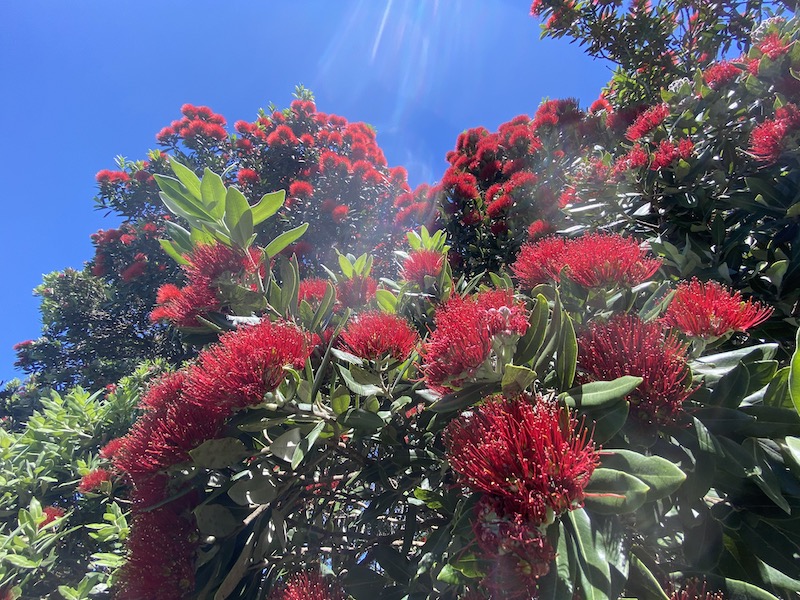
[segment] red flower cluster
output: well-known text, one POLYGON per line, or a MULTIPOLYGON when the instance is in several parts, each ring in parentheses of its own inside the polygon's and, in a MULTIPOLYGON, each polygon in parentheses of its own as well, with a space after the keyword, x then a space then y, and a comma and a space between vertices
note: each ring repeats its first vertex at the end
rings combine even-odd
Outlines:
POLYGON ((444 438, 449 463, 458 474, 460 482, 474 491, 487 494, 494 499, 494 508, 500 516, 518 514, 536 525, 552 522, 553 517, 581 506, 584 499, 584 489, 598 463, 598 456, 585 430, 577 434, 578 423, 567 411, 541 397, 523 396, 512 400, 499 397, 486 400, 474 410, 454 419, 446 428, 444 438))
POLYGON ((578 423, 567 410, 541 397, 523 396, 510 400, 500 396, 488 399, 477 407, 450 422, 443 434, 448 460, 461 483, 473 491, 484 494, 477 506, 474 533, 490 570, 482 584, 508 598, 529 598, 536 589, 536 580, 547 574, 556 553, 540 530, 563 513, 583 505, 585 488, 599 461, 597 453, 585 430, 578 433, 578 423))
POLYGON ((423 368, 426 383, 429 388, 444 393, 460 388, 468 380, 498 379, 520 336, 524 335, 528 327, 528 316, 523 303, 515 301, 511 292, 505 290, 486 291, 468 298, 454 297, 436 311, 435 320, 436 328, 421 351, 425 361, 423 368))
POLYGON ((656 272, 662 263, 659 259, 647 258, 646 253, 634 239, 614 234, 591 233, 571 240, 555 237, 550 237, 524 246, 512 267, 514 273, 524 287, 531 289, 541 283, 561 280, 562 270, 572 280, 586 287, 633 286, 646 280, 656 272))
POLYGON ((336 286, 336 294, 338 299, 342 306, 349 308, 359 308, 368 304, 375 296, 377 289, 377 281, 371 277, 354 276, 353 278, 340 280, 336 286))
POLYGON ((78 491, 85 493, 93 491, 100 488, 103 483, 111 480, 111 473, 105 469, 99 468, 91 471, 82 477, 78 486, 78 491))
POLYGON ((678 421, 683 411, 683 402, 694 392, 688 383, 689 374, 687 348, 674 334, 667 333, 665 325, 659 321, 645 322, 635 316, 619 315, 606 323, 594 323, 578 339, 578 366, 586 381, 606 381, 629 375, 643 378, 643 382, 626 398, 631 404, 631 414, 644 424, 668 425, 678 421))
POLYGON ((327 581, 323 576, 318 573, 298 573, 291 577, 283 587, 277 590, 270 596, 270 600, 345 600, 345 595, 339 586, 334 582, 327 581))
POLYGON ((403 263, 400 276, 403 280, 416 283, 419 287, 424 288, 426 276, 436 279, 440 274, 442 270, 444 262, 444 255, 437 251, 425 249, 421 249, 412 251, 403 263))
POLYGON ((200 327, 197 316, 224 309, 224 305, 217 292, 218 281, 225 276, 227 282, 234 281, 241 275, 252 275, 261 271, 261 253, 252 247, 248 256, 239 255, 229 247, 218 243, 211 245, 198 245, 188 257, 189 263, 183 267, 189 283, 181 289, 172 284, 166 284, 159 289, 156 300, 158 305, 152 312, 150 316, 152 322, 167 320, 181 327, 200 327))
POLYGON ((130 180, 129 175, 123 171, 114 171, 105 169, 98 172, 95 177, 100 186, 110 186, 124 184, 130 180))
POLYGON ((800 129, 800 109, 793 104, 787 104, 776 111, 775 118, 766 120, 754 128, 751 134, 750 145, 750 151, 757 160, 769 164, 776 162, 782 153, 787 135, 800 129))
POLYGON ((273 391, 284 378, 284 366, 301 367, 310 353, 307 336, 292 324, 263 321, 257 325, 243 328, 223 335, 218 344, 201 352, 196 365, 187 370, 166 375, 152 385, 140 402, 146 411, 123 439, 113 458, 115 466, 129 478, 133 491, 134 514, 131 535, 128 542, 128 561, 123 569, 120 598, 141 600, 172 600, 185 597, 194 587, 194 552, 197 535, 191 515, 192 500, 189 496, 151 508, 171 495, 164 469, 189 460, 189 452, 204 442, 219 436, 224 420, 237 410, 260 403, 266 392, 273 391), (154 572, 163 573, 162 577, 153 577, 154 572))
POLYGON ((312 305, 312 306, 317 305, 322 301, 326 292, 328 281, 320 278, 309 278, 300 281, 298 288, 298 301, 305 301, 312 305))
POLYGON ((701 282, 696 279, 679 284, 663 319, 668 326, 675 328, 690 336, 707 339, 721 337, 731 332, 744 332, 762 323, 769 318, 773 311, 771 307, 763 307, 758 303, 751 300, 743 301, 740 291, 733 291, 714 281, 701 282))
POLYGON ((705 83, 712 89, 717 90, 724 86, 728 83, 736 79, 742 71, 732 63, 727 61, 719 61, 709 66, 705 71, 703 75, 705 83))
POLYGON ((183 138, 185 144, 189 147, 195 149, 200 145, 207 142, 216 145, 227 139, 228 135, 224 128, 226 122, 223 116, 215 113, 207 106, 194 106, 190 104, 185 104, 180 108, 184 118, 172 122, 170 126, 164 128, 155 136, 161 144, 174 144, 178 137, 183 138))
POLYGON ((691 579, 684 583, 682 587, 674 589, 669 596, 669 600, 726 600, 724 593, 719 591, 711 591, 707 590, 707 584, 704 580, 702 583, 696 579, 691 579))
POLYGON ((768 34, 756 45, 757 49, 765 55, 771 60, 775 60, 789 51, 790 44, 782 40, 780 34, 774 32, 768 34))
POLYGON ((624 136, 631 141, 637 141, 649 133, 661 124, 670 115, 670 110, 668 104, 660 104, 650 108, 637 117, 627 130, 624 136))
POLYGON ((358 357, 371 360, 378 360, 390 355, 395 361, 403 361, 410 355, 419 341, 419 336, 411 327, 406 320, 396 315, 377 312, 368 312, 359 315, 348 323, 341 335, 340 343, 342 347, 358 357))
POLYGON ((65 515, 65 511, 63 508, 55 506, 45 506, 43 509, 44 520, 38 524, 38 528, 41 529, 56 520, 63 517, 65 515))
POLYGON ((649 152, 639 144, 637 143, 625 154, 619 157, 614 164, 612 171, 616 176, 627 171, 640 168, 648 164, 650 157, 649 152))
POLYGON ((687 160, 692 154, 694 147, 693 142, 687 138, 682 138, 676 146, 671 140, 662 140, 657 148, 650 166, 651 171, 671 166, 673 162, 679 159, 687 160))

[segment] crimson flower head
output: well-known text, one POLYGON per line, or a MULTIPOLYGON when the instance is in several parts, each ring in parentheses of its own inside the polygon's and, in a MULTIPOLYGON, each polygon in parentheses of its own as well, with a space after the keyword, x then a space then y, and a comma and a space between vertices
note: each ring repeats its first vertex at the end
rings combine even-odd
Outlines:
POLYGON ((444 262, 444 256, 439 252, 427 249, 413 250, 403 263, 401 274, 402 279, 415 283, 421 287, 425 287, 425 276, 437 278, 441 272, 444 262))
POLYGON ((107 469, 99 468, 91 471, 82 477, 78 486, 78 490, 82 493, 90 492, 100 488, 103 483, 111 480, 111 474, 107 469))
POLYGON ((690 579, 683 584, 680 588, 673 588, 668 600, 726 600, 725 596, 722 592, 716 591, 711 591, 707 590, 707 583, 704 581, 702 582, 696 579, 690 579))
POLYGON ((649 133, 663 122, 670 114, 669 106, 663 103, 648 109, 636 118, 627 130, 625 136, 629 141, 637 141, 649 133))
POLYGON ((742 71, 732 63, 727 61, 719 61, 709 66, 706 70, 703 75, 705 83, 712 89, 716 90, 722 87, 728 83, 736 79, 742 71))
POLYGON ((511 267, 515 275, 523 286, 530 289, 541 283, 560 280, 560 272, 564 265, 564 256, 568 247, 568 242, 565 238, 557 237, 546 237, 534 243, 524 245, 521 249, 517 259, 511 267))
POLYGON ((757 160, 770 164, 777 161, 783 151, 786 139, 789 134, 800 129, 800 110, 795 104, 787 104, 776 111, 775 119, 768 119, 754 128, 751 133, 750 146, 750 151, 757 160))
POLYGON ((327 289, 328 281, 320 278, 308 278, 299 282, 298 291, 298 301, 305 301, 312 305, 318 305, 323 299, 327 289))
POLYGON ((276 591, 270 596, 270 600, 345 600, 345 596, 340 587, 334 582, 328 582, 320 573, 309 573, 305 572, 296 574, 290 578, 284 586, 276 591))
POLYGON ((744 332, 764 322, 773 312, 772 307, 765 307, 751 300, 743 301, 740 291, 732 291, 715 281, 701 282, 696 279, 679 284, 663 319, 666 324, 679 330, 690 336, 706 339, 715 339, 732 332, 744 332))
POLYGON ((348 322, 347 326, 341 335, 341 346, 358 357, 371 360, 377 360, 390 355, 395 361, 403 361, 409 356, 419 341, 419 336, 411 327, 406 320, 396 315, 379 312, 368 312, 360 315, 348 322))
POLYGON ((471 411, 466 412, 449 423, 443 434, 448 460, 462 484, 475 492, 481 492, 495 499, 492 509, 500 516, 521 515, 522 519, 535 525, 550 524, 558 515, 583 505, 584 489, 599 461, 594 445, 584 429, 579 431, 578 422, 567 410, 540 396, 523 395, 514 399, 498 396, 488 399, 471 411))
POLYGON ((114 456, 123 444, 123 438, 115 438, 111 440, 100 449, 99 454, 100 457, 108 460, 113 459, 114 456))
POLYGON ((436 328, 421 352, 425 362, 423 369, 427 386, 443 394, 459 388, 469 381, 495 381, 500 379, 505 365, 510 361, 520 336, 524 335, 528 326, 528 315, 523 304, 514 300, 512 292, 505 290, 492 290, 467 298, 453 297, 437 310, 435 317, 436 328))
POLYGON ((355 276, 349 279, 344 279, 337 284, 336 289, 337 297, 343 306, 350 308, 359 308, 369 303, 372 298, 374 298, 377 290, 377 281, 371 277, 355 276))
POLYGON ((647 252, 641 248, 636 240, 615 234, 592 233, 570 240, 554 237, 546 238, 523 247, 512 269, 522 285, 530 289, 541 283, 552 281, 559 282, 564 268, 570 280, 590 288, 625 286, 633 286, 646 280, 654 274, 662 264, 660 260, 647 257, 647 252))
POLYGON ((285 377, 284 366, 302 368, 311 350, 308 337, 305 333, 292 324, 265 320, 254 326, 246 326, 221 336, 218 344, 206 349, 200 356, 189 377, 185 392, 191 402, 203 407, 215 407, 230 411, 262 403, 265 393, 274 391, 285 377))
POLYGON ((66 511, 63 508, 55 506, 45 506, 42 511, 44 516, 44 520, 38 525, 39 530, 43 528, 52 522, 64 516, 66 511))
POLYGON ((659 321, 644 322, 637 317, 623 314, 615 317, 606 323, 593 323, 588 330, 578 338, 578 366, 586 381, 607 381, 628 375, 642 378, 643 382, 627 398, 631 405, 631 415, 646 424, 670 425, 682 416, 684 401, 694 392, 687 382, 689 375, 687 345, 681 342, 675 334, 668 333, 664 324, 659 321))
POLYGON ((476 506, 476 519, 472 525, 475 538, 487 567, 487 573, 481 582, 482 587, 490 591, 492 597, 524 600, 537 597, 537 579, 547 574, 556 555, 555 550, 537 526, 518 513, 504 515, 499 502, 495 497, 484 495, 476 506))

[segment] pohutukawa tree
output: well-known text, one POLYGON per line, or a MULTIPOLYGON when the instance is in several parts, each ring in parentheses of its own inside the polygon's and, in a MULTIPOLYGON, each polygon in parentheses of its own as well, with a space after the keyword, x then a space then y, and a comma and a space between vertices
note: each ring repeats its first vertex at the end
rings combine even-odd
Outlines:
MULTIPOLYGON (((219 599, 532 598, 704 600, 789 598, 800 593, 800 365, 793 303, 798 299, 797 119, 798 23, 791 19, 770 19, 754 33, 748 54, 730 63, 709 57, 680 63, 692 79, 673 81, 656 66, 642 80, 671 83, 649 106, 626 106, 620 89, 585 112, 572 100, 545 101, 533 118, 518 117, 492 133, 478 127, 461 135, 442 182, 388 199, 385 174, 368 129, 318 115, 304 98, 287 111, 236 126, 242 137, 228 138, 221 117, 201 107, 184 107, 184 118, 158 134, 171 153, 102 177, 108 203, 146 220, 162 211, 151 195, 158 186, 169 217, 146 231, 180 267, 165 266, 149 320, 177 329, 200 349, 194 358, 150 378, 146 390, 123 384, 138 406, 132 426, 70 440, 79 453, 96 446, 58 496, 31 478, 0 500, 19 510, 1 533, 0 588, 7 596, 46 588, 43 570, 56 562, 46 548, 80 548, 95 561, 83 580, 58 587, 67 599, 102 594, 139 600, 219 599), (393 206, 396 225, 414 224, 390 269, 385 253, 341 229, 326 231, 313 215, 344 225, 357 211, 336 194, 357 180, 393 206), (106 503, 105 522, 73 530, 90 500, 106 503), (301 251, 312 230, 337 251, 330 257, 301 251), (306 200, 319 189, 334 201, 312 210, 306 200), (240 160, 235 181, 216 173, 240 160), (96 531, 101 550, 74 535, 96 531), (333 147, 354 152, 349 168, 333 147)), ((636 41, 681 22, 683 5, 636 5, 627 17, 614 5, 541 3, 534 12, 552 12, 552 31, 600 17, 642 29, 636 41)), ((155 263, 130 251, 92 266, 136 281, 155 263)), ((741 36, 725 6, 689 23, 734 23, 719 39, 697 38, 710 52, 741 36)), ((74 451, 46 449, 47 465, 74 451)), ((134 245, 128 229, 106 244, 134 245)), ((46 418, 29 422, 30 440, 46 418)))

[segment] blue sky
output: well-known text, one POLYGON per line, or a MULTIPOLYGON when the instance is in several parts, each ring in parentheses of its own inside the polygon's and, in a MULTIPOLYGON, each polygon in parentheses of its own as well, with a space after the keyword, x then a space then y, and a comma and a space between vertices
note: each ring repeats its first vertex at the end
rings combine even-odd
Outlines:
POLYGON ((114 167, 114 156, 143 159, 148 149, 157 147, 154 134, 178 117, 181 104, 207 105, 227 118, 230 128, 237 119, 254 120, 257 110, 270 102, 287 107, 296 83, 314 90, 319 110, 374 125, 389 164, 407 166, 412 185, 439 180, 446 165, 444 157, 462 130, 480 125, 491 129, 519 114, 533 114, 541 99, 574 96, 585 106, 592 102, 610 76, 609 66, 586 57, 579 48, 564 41, 539 40, 539 22, 528 16, 529 0, 239 0, 232 2, 173 0, 126 3, 103 0, 0 2, 0 117, 5 140, 0 146, 0 247, 3 251, 0 341, 0 380, 14 377, 12 344, 39 336, 38 299, 30 294, 44 273, 68 267, 79 268, 93 255, 89 235, 98 229, 116 226, 117 220, 94 210, 95 172, 114 167))

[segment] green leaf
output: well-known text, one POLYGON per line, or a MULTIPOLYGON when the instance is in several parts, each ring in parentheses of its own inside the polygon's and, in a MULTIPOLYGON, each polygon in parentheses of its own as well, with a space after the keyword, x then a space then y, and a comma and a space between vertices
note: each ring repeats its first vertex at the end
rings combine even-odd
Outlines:
POLYGON ((450 566, 461 573, 466 577, 470 579, 475 579, 484 575, 484 573, 480 566, 480 561, 473 553, 464 553, 450 561, 450 566))
POLYGON ((501 388, 504 393, 513 396, 527 389, 536 379, 536 373, 526 367, 509 364, 505 366, 501 384, 501 388))
POLYGON ((258 225, 276 213, 283 205, 285 201, 285 190, 281 190, 274 192, 265 194, 252 208, 253 219, 254 225, 258 225))
POLYGON ((785 460, 788 464, 787 465, 795 475, 795 476, 800 478, 800 438, 791 436, 786 436, 782 445, 781 446, 785 460))
MULTIPOLYGON (((343 365, 339 365, 339 371, 347 386, 354 393, 364 397, 383 394, 383 389, 375 383, 366 382, 361 384, 352 373, 358 373, 362 375, 366 372, 355 364, 348 369, 343 365)), ((379 377, 374 379, 379 383, 379 377)))
POLYGON ((788 379, 789 394, 796 411, 800 414, 800 329, 798 329, 795 341, 795 351, 792 356, 790 363, 790 369, 788 379))
POLYGON ((296 469, 311 449, 326 425, 325 421, 320 421, 304 438, 297 447, 291 461, 291 465, 292 469, 296 469))
POLYGON ((275 256, 303 235, 308 228, 308 222, 278 235, 273 241, 269 243, 265 249, 265 252, 270 259, 275 256))
POLYGON ((789 381, 790 367, 785 367, 777 371, 768 385, 763 398, 764 405, 779 408, 790 408, 795 409, 789 391, 789 381))
POLYGON ((529 319, 529 326, 524 336, 519 340, 514 358, 514 364, 524 364, 531 360, 538 352, 544 340, 549 310, 547 299, 542 294, 538 294, 535 300, 529 319))
POLYGON ((223 217, 225 210, 226 189, 221 176, 215 173, 206 167, 200 184, 201 198, 206 209, 215 219, 219 220, 223 217))
POLYGON ((223 506, 215 504, 205 504, 197 507, 193 511, 197 522, 197 526, 200 532, 218 537, 224 537, 232 533, 238 528, 241 523, 228 509, 223 506))
POLYGON ((1 558, 3 561, 8 563, 15 567, 25 569, 35 569, 39 567, 41 563, 41 560, 35 561, 19 555, 11 554, 7 554, 1 558))
POLYGON ((602 514, 619 514, 633 512, 646 502, 650 487, 643 481, 632 475, 615 469, 600 467, 595 470, 585 490, 585 502, 587 509, 602 514))
POLYGON ((485 383, 473 385, 463 389, 446 395, 429 407, 429 410, 438 413, 442 413, 451 412, 464 409, 474 404, 483 398, 499 390, 497 383, 485 383))
POLYGON ((631 589, 630 592, 636 592, 638 600, 670 600, 664 591, 657 579, 646 565, 634 555, 630 556, 631 574, 628 584, 631 589))
POLYGON ((396 312, 397 303, 397 299, 389 290, 381 289, 376 290, 376 301, 383 312, 393 314, 396 312))
POLYGON ((592 438, 597 443, 603 443, 615 435, 626 423, 629 412, 629 403, 626 401, 619 401, 609 406, 605 406, 599 409, 585 411, 586 417, 593 420, 594 424, 592 438))
POLYGON ((191 195, 197 199, 201 199, 201 183, 199 179, 193 171, 179 162, 174 158, 171 157, 169 161, 170 166, 173 172, 191 195))
POLYGON ((720 406, 730 408, 737 408, 747 393, 750 377, 746 364, 739 364, 729 372, 717 381, 709 398, 707 404, 714 406, 720 406))
POLYGON ((192 461, 197 467, 216 469, 222 468, 236 464, 249 455, 247 448, 241 441, 235 438, 221 438, 208 440, 189 452, 192 461))
POLYGON ((410 561, 406 557, 393 547, 385 544, 376 545, 372 550, 372 556, 377 561, 388 576, 400 583, 407 583, 411 578, 413 574, 410 561))
POLYGON ((671 494, 677 490, 686 479, 686 474, 672 462, 658 456, 647 456, 625 449, 604 449, 601 453, 601 467, 619 470, 634 476, 649 486, 646 501, 650 502, 671 494))
POLYGON ((639 386, 643 380, 642 377, 624 376, 611 381, 591 382, 568 390, 559 395, 558 399, 570 407, 585 408, 597 408, 612 404, 625 397, 639 386))
POLYGON ((248 202, 242 193, 235 187, 231 187, 227 189, 225 204, 224 222, 226 226, 232 241, 241 248, 245 248, 254 231, 252 214, 248 202))
POLYGON ((754 462, 758 467, 758 473, 752 477, 755 482, 770 499, 788 514, 792 512, 786 499, 781 492, 781 487, 777 477, 759 444, 758 440, 753 438, 749 438, 742 443, 744 449, 750 452, 753 457, 754 462))
POLYGON ((352 408, 347 411, 343 417, 340 417, 339 421, 346 426, 367 431, 376 431, 385 425, 383 419, 375 413, 361 408, 352 408))
POLYGON ((166 232, 172 240, 175 247, 182 255, 192 251, 193 247, 190 231, 187 231, 186 229, 172 221, 165 221, 166 232))
POLYGON ((575 331, 571 317, 565 313, 561 331, 561 340, 557 355, 556 368, 559 379, 559 389, 563 390, 572 385, 576 370, 578 349, 575 331))
POLYGON ((345 254, 338 253, 338 261, 342 274, 347 278, 352 278, 354 274, 354 269, 353 265, 345 254))
POLYGON ((228 490, 228 496, 238 504, 244 506, 255 504, 260 505, 266 504, 274 500, 277 496, 277 485, 271 473, 269 468, 259 468, 254 470, 252 469, 242 478, 237 480, 228 490))
POLYGON ((357 600, 374 600, 381 597, 381 593, 388 581, 381 575, 366 566, 360 564, 356 564, 348 569, 348 571, 344 578, 344 584, 348 594, 357 600))
POLYGON ((272 442, 270 449, 273 455, 289 463, 294 456, 295 451, 303 436, 299 428, 294 428, 285 432, 272 442))
POLYGON ((578 509, 568 513, 565 523, 565 530, 568 531, 575 545, 577 557, 579 565, 578 576, 585 600, 611 600, 608 592, 611 584, 610 569, 607 560, 604 546, 599 543, 597 534, 588 515, 584 509, 578 509))

